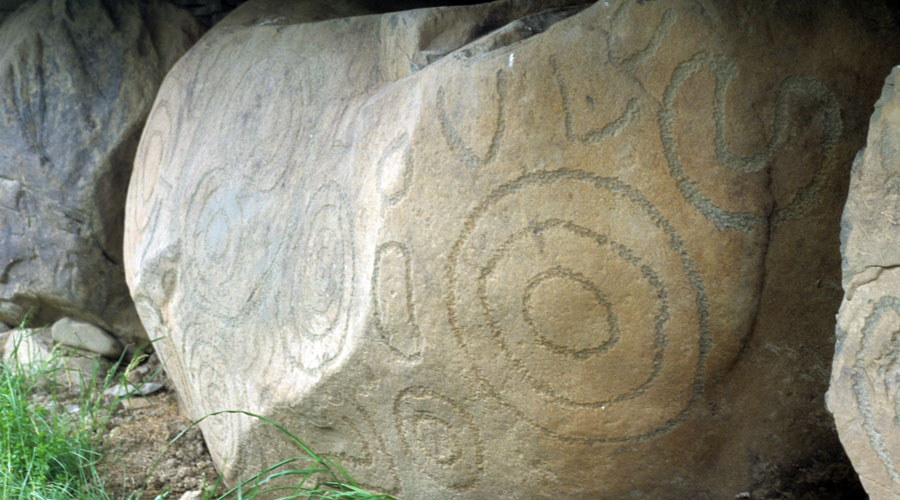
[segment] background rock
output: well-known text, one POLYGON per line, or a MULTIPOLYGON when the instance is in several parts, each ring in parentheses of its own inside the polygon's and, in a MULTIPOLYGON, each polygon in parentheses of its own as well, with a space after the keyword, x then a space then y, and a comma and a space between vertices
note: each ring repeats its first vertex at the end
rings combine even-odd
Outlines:
POLYGON ((178 57, 197 39, 200 30, 190 15, 168 4, 94 0, 73 5, 63 0, 39 0, 17 10, 0 24, 0 234, 0 298, 24 307, 41 306, 34 323, 48 324, 62 316, 79 317, 101 326, 129 343, 146 340, 123 279, 121 248, 125 192, 140 131, 163 77, 178 57))
POLYGON ((13 302, 0 300, 0 319, 6 324, 13 326, 19 326, 25 321, 28 311, 23 307, 13 302))
MULTIPOLYGON (((298 24, 277 9, 255 26, 240 17, 256 4, 244 4, 200 41, 167 75, 139 147, 126 210, 125 273, 138 310, 191 419, 222 409, 250 410, 277 421, 314 449, 332 453, 364 486, 410 498, 735 498, 840 498, 858 493, 823 401, 833 349, 834 314, 841 297, 837 229, 852 157, 863 143, 867 111, 900 48, 892 15, 883 4, 866 7, 675 1, 599 2, 582 9, 558 3, 507 2, 298 24)), ((297 452, 274 429, 247 418, 222 415, 201 424, 213 458, 231 482, 297 452)))
POLYGON ((2 22, 4 18, 13 12, 17 8, 28 0, 0 0, 0 22, 2 22))
POLYGON ((900 498, 900 297, 900 245, 897 240, 900 223, 900 94, 896 91, 900 80, 900 67, 895 67, 886 81, 870 123, 867 147, 859 153, 854 164, 849 194, 842 220, 843 283, 845 294, 838 317, 837 342, 828 397, 828 407, 834 415, 841 440, 870 497, 874 500, 900 498))
POLYGON ((51 333, 54 341, 73 347, 83 349, 114 359, 122 354, 122 348, 118 341, 99 328, 91 324, 67 318, 63 318, 52 324, 51 333))
POLYGON ((193 17, 202 25, 204 29, 208 29, 217 23, 231 11, 245 0, 171 0, 171 3, 190 12, 193 17))

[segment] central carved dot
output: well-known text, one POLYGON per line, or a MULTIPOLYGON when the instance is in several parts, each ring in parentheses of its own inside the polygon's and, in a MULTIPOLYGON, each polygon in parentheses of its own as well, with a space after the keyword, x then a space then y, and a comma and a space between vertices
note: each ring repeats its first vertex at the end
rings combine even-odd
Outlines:
POLYGON ((533 277, 526 288, 523 300, 525 318, 539 344, 556 352, 581 357, 604 351, 618 340, 617 324, 611 306, 597 286, 582 275, 560 268, 556 268, 533 277))

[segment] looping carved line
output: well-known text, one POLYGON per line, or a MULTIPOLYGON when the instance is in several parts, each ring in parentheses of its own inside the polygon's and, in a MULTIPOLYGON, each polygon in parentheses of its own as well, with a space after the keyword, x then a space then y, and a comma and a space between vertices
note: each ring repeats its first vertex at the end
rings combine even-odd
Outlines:
MULTIPOLYGON (((891 296, 881 297, 874 305, 872 313, 866 319, 860 334, 861 344, 852 369, 853 392, 863 421, 862 426, 875 453, 883 464, 890 478, 895 484, 900 485, 900 474, 873 421, 870 397, 867 386, 871 383, 868 378, 863 366, 866 364, 865 355, 875 334, 875 329, 885 313, 892 311, 900 318, 900 299, 891 296)), ((896 415, 895 420, 900 417, 900 415, 896 415)), ((895 333, 895 338, 899 334, 895 333)), ((900 395, 896 396, 900 399, 900 395)))
POLYGON ((640 110, 640 104, 638 98, 632 98, 628 100, 622 113, 614 120, 606 124, 600 129, 592 129, 578 136, 574 131, 572 108, 567 84, 559 68, 558 62, 555 56, 551 56, 549 60, 560 92, 564 113, 564 123, 566 136, 569 141, 585 144, 597 144, 620 133, 638 117, 640 110))
POLYGON ((423 386, 412 386, 401 391, 394 401, 393 410, 394 421, 398 435, 404 448, 415 458, 414 463, 420 464, 424 474, 443 485, 456 489, 468 489, 474 486, 483 475, 484 445, 472 416, 458 403, 443 395, 423 386), (447 454, 439 455, 423 446, 423 438, 431 438, 434 444, 452 447, 447 454), (436 432, 431 428, 425 437, 420 427, 426 423, 444 432, 436 432))
POLYGON ((206 313, 238 323, 246 322, 261 305, 261 299, 271 287, 270 279, 276 256, 280 250, 283 238, 278 238, 279 231, 275 225, 259 223, 267 207, 261 203, 251 203, 235 185, 234 177, 225 169, 213 168, 203 174, 188 200, 183 237, 186 267, 186 283, 193 302, 206 313), (270 245, 254 250, 247 241, 270 241, 270 245), (210 267, 213 262, 218 266, 214 269, 210 267))
POLYGON ((498 111, 496 125, 492 139, 486 155, 482 158, 469 147, 462 138, 450 119, 446 107, 446 95, 443 87, 439 88, 437 94, 437 106, 442 133, 451 150, 456 154, 464 165, 472 169, 478 169, 488 165, 496 159, 506 126, 505 105, 508 92, 508 85, 504 71, 500 70, 496 75, 498 102, 498 111))
MULTIPOLYGON (((291 430, 298 435, 308 436, 308 444, 327 453, 341 463, 350 465, 355 472, 354 476, 362 488, 379 490, 391 494, 396 494, 399 490, 400 483, 392 457, 375 425, 372 414, 358 401, 349 395, 338 392, 332 396, 325 396, 329 399, 324 405, 311 407, 305 406, 290 408, 289 415, 301 415, 302 427, 291 430)), ((265 426, 266 432, 274 432, 269 426, 265 426)))
MULTIPOLYGON (((478 296, 485 311, 490 309, 487 291, 487 279, 496 269, 501 259, 508 256, 515 241, 527 234, 538 235, 554 228, 562 228, 580 237, 596 243, 598 247, 608 247, 619 257, 629 265, 640 270, 642 276, 655 290, 660 306, 655 316, 654 349, 651 372, 645 380, 631 390, 609 398, 592 401, 578 401, 563 394, 557 393, 528 372, 522 374, 536 392, 564 407, 578 408, 605 409, 607 405, 618 403, 644 395, 662 371, 665 346, 668 342, 664 327, 670 318, 668 292, 656 273, 633 254, 632 250, 603 235, 569 221, 550 218, 525 228, 513 234, 499 245, 495 253, 481 270, 478 282, 478 296)), ((618 321, 614 320, 613 340, 605 345, 596 348, 573 352, 568 349, 549 348, 553 351, 567 355, 576 360, 583 360, 606 351, 615 345, 618 338, 618 321)), ((539 274, 529 281, 527 287, 547 273, 574 277, 598 292, 598 287, 580 273, 554 265, 552 270, 539 274)), ((510 353, 510 349, 503 340, 502 327, 496 318, 491 317, 488 321, 493 337, 497 339, 504 353, 510 353)))
POLYGON ((307 374, 317 375, 340 354, 345 344, 351 319, 352 288, 355 277, 355 260, 352 211, 350 201, 344 189, 334 181, 328 181, 320 186, 304 206, 299 228, 294 228, 295 240, 288 249, 294 260, 289 267, 291 279, 287 283, 290 323, 298 331, 300 338, 284 337, 285 348, 291 360, 307 374))
POLYGON ((614 54, 615 34, 624 28, 626 18, 633 6, 633 2, 623 2, 614 14, 610 24, 610 30, 607 36, 608 55, 610 63, 627 71, 633 71, 638 65, 642 64, 656 54, 661 46, 663 41, 668 35, 676 20, 676 12, 672 9, 667 9, 658 23, 645 47, 625 57, 620 57, 614 54))
MULTIPOLYGON (((692 407, 697 403, 704 389, 704 371, 708 354, 713 346, 709 318, 709 306, 704 286, 681 238, 671 225, 643 194, 617 179, 602 177, 583 171, 562 169, 553 171, 534 172, 497 188, 474 209, 465 220, 459 238, 452 247, 446 271, 449 292, 446 297, 449 321, 460 346, 476 364, 480 363, 478 378, 495 398, 525 421, 549 435, 564 442, 584 444, 645 441, 664 435, 686 420, 692 407), (473 309, 484 311, 484 287, 479 283, 478 299, 459 293, 462 280, 484 281, 491 270, 491 261, 483 267, 468 256, 467 247, 490 261, 494 256, 483 243, 471 248, 471 240, 476 237, 479 221, 488 215, 493 207, 510 196, 531 191, 536 187, 570 184, 596 188, 632 205, 646 216, 651 224, 660 230, 683 268, 685 283, 692 295, 696 294, 696 311, 684 313, 695 316, 686 320, 697 325, 697 357, 693 380, 685 380, 684 406, 659 422, 623 433, 609 432, 598 429, 583 433, 558 428, 550 422, 544 422, 540 413, 520 406, 517 399, 510 397, 513 392, 529 390, 526 382, 514 377, 509 378, 511 386, 497 386, 485 375, 496 365, 483 363, 481 351, 473 352, 471 345, 473 337, 466 329, 472 326, 489 330, 483 338, 498 343, 497 323, 479 313, 478 318, 466 313, 473 309), (473 300, 481 302, 482 308, 464 303, 473 300)), ((538 392, 544 401, 585 418, 590 412, 611 411, 603 405, 620 401, 566 401, 538 392)), ((661 284, 657 276, 625 247, 609 241, 600 234, 591 239, 608 244, 630 263, 640 266, 640 273, 652 283, 661 284)), ((656 319, 657 328, 669 319, 669 312, 663 309, 656 319)), ((521 365, 502 356, 497 358, 515 369, 521 365)), ((664 350, 668 342, 657 334, 656 340, 664 350)), ((550 218, 545 220, 552 225, 566 224, 550 218)), ((660 300, 665 300, 667 292, 658 291, 660 300)), ((639 387, 637 395, 645 394, 639 387)), ((552 212, 545 215, 553 217, 552 212)))
MULTIPOLYGON (((618 321, 612 311, 612 305, 599 287, 583 274, 560 266, 556 266, 535 276, 527 284, 522 300, 522 315, 537 339, 540 345, 558 354, 570 356, 575 359, 584 359, 593 355, 605 352, 617 344, 620 336, 618 321), (593 295, 595 299, 607 311, 607 325, 609 329, 609 338, 596 346, 578 349, 556 343, 549 339, 541 332, 536 322, 529 312, 529 303, 537 288, 546 281, 553 278, 566 279, 583 287, 593 295)), ((570 231, 576 228, 571 224, 570 231)))
POLYGON ((409 249, 399 242, 391 241, 381 245, 376 249, 375 266, 373 270, 372 285, 372 292, 375 327, 380 336, 393 353, 402 359, 409 361, 417 361, 421 359, 423 339, 416 317, 411 275, 411 254, 409 249), (405 324, 405 328, 401 329, 396 324, 396 318, 385 317, 383 310, 383 304, 379 286, 384 278, 384 261, 389 252, 398 252, 403 264, 402 277, 405 292, 400 297, 393 300, 404 300, 406 317, 399 321, 405 324), (412 349, 406 349, 397 341, 401 338, 412 344, 412 349))
POLYGON ((404 133, 393 141, 385 150, 378 162, 377 167, 377 177, 378 187, 384 202, 389 205, 395 205, 401 201, 406 195, 412 183, 414 166, 412 158, 412 152, 408 134, 404 133), (386 189, 384 177, 386 167, 391 168, 398 168, 395 166, 386 165, 389 157, 399 151, 401 154, 401 161, 400 186, 394 189, 386 189))
POLYGON ((812 96, 821 102, 825 120, 821 146, 825 157, 824 164, 816 170, 812 181, 797 192, 793 200, 787 206, 774 210, 770 221, 776 225, 802 216, 809 212, 820 200, 820 193, 829 173, 836 168, 836 146, 843 132, 839 106, 832 92, 821 82, 813 78, 798 75, 786 78, 780 85, 775 101, 774 132, 767 144, 759 152, 747 157, 738 156, 729 151, 725 131, 725 103, 728 86, 738 73, 737 65, 726 57, 702 52, 675 68, 670 83, 664 92, 663 105, 658 116, 660 135, 671 174, 683 196, 720 230, 730 229, 750 232, 769 223, 770 217, 730 211, 719 207, 701 193, 696 183, 687 174, 677 149, 677 142, 674 136, 674 102, 685 82, 706 65, 715 79, 714 108, 715 150, 718 161, 734 172, 747 174, 770 168, 775 152, 784 145, 789 135, 791 96, 798 95, 812 96))

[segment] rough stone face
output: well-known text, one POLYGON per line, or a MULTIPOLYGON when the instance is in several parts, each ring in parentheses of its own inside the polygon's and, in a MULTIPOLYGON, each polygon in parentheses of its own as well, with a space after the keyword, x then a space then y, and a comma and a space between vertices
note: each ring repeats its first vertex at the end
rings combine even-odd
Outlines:
POLYGON ((39 0, 17 10, 0 24, 0 298, 24 307, 41 306, 35 321, 44 325, 64 316, 80 317, 109 330, 127 342, 140 342, 146 339, 124 281, 121 248, 125 192, 140 131, 166 70, 199 37, 198 26, 188 14, 167 4, 100 0, 72 3, 60 0, 39 0))
MULTIPOLYGON (((823 400, 833 348, 834 313, 840 300, 838 226, 851 160, 864 141, 865 116, 900 45, 876 27, 890 16, 835 7, 729 2, 599 2, 583 8, 548 2, 508 2, 285 25, 276 9, 260 23, 222 21, 175 66, 163 84, 139 147, 126 210, 125 271, 136 306, 190 417, 225 409, 249 410, 277 421, 314 449, 333 454, 365 486, 404 497, 491 498, 791 498, 810 490, 837 495, 853 469, 834 465, 843 455, 823 400)), ((231 481, 298 452, 275 429, 248 418, 224 414, 204 421, 202 428, 214 458, 231 481)))
POLYGON ((118 341, 99 328, 92 324, 68 318, 62 318, 52 325, 51 332, 54 341, 73 347, 90 351, 108 357, 115 358, 122 354, 122 348, 118 341))
POLYGON ((0 321, 10 325, 17 326, 21 324, 25 319, 27 315, 27 310, 23 307, 13 302, 0 300, 0 321))
POLYGON ((827 406, 834 415, 840 438, 871 500, 900 498, 900 269, 900 246, 896 237, 900 228, 900 94, 896 91, 900 80, 900 67, 895 67, 885 83, 882 95, 871 118, 867 146, 860 152, 854 165, 849 193, 842 220, 844 297, 838 317, 837 342, 827 406))

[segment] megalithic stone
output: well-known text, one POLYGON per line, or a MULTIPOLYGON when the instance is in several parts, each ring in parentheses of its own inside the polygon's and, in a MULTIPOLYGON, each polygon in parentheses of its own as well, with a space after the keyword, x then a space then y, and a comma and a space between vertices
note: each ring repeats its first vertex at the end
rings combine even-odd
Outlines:
MULTIPOLYGON (((217 410, 246 410, 276 421, 305 443, 341 462, 363 486, 405 498, 736 498, 781 498, 856 484, 824 405, 840 286, 838 225, 852 157, 864 141, 865 114, 900 48, 887 15, 835 6, 673 1, 645 2, 505 2, 303 22, 303 15, 261 14, 250 1, 206 35, 167 75, 140 143, 126 210, 125 262, 131 293, 189 416, 198 418, 217 410)), ((300 452, 275 429, 248 416, 226 414, 200 424, 215 461, 231 482, 300 452)))
POLYGON ((828 396, 828 407, 833 414, 841 440, 871 500, 900 498, 900 271, 900 248, 896 240, 900 203, 900 98, 896 91, 900 69, 895 67, 884 83, 883 91, 871 118, 866 147, 859 152, 853 165, 850 189, 842 220, 843 285, 845 293, 838 316, 837 341, 828 396))
POLYGON ((199 27, 188 13, 169 4, 154 2, 92 0, 78 2, 39 0, 20 7, 0 23, 0 319, 16 326, 24 315, 21 311, 33 309, 32 323, 46 326, 67 315, 92 323, 114 334, 125 344, 141 344, 147 340, 124 281, 122 249, 125 197, 140 132, 166 71, 200 37, 199 27))

